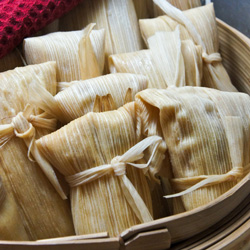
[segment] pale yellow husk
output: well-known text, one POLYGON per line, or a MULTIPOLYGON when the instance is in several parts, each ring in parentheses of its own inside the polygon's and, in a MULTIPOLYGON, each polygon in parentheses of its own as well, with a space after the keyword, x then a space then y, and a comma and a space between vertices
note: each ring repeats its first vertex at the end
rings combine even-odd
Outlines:
MULTIPOLYGON (((133 0, 85 0, 80 4, 72 11, 60 19, 60 30, 70 30, 81 29, 88 24, 92 22, 96 23, 96 28, 99 29, 104 28, 106 32, 106 40, 105 47, 106 61, 107 63, 108 56, 113 54, 131 52, 141 50, 143 47, 143 43, 140 34, 138 22, 133 4, 133 0)), ((107 67, 105 67, 107 72, 107 67)))
POLYGON ((125 104, 134 100, 135 94, 142 90, 147 88, 147 79, 145 76, 132 74, 116 74, 111 74, 83 81, 70 82, 71 86, 60 92, 55 96, 53 97, 50 93, 40 86, 34 84, 32 91, 32 103, 52 115, 63 123, 67 123, 92 111, 97 112, 102 112, 117 109, 125 104))
POLYGON ((162 8, 168 16, 162 16, 157 18, 151 19, 140 20, 140 26, 143 38, 147 44, 147 39, 158 31, 165 31, 174 30, 178 24, 180 26, 181 40, 191 39, 198 45, 202 45, 203 71, 203 78, 202 80, 203 86, 214 88, 225 91, 237 91, 235 87, 233 86, 227 73, 221 62, 221 56, 218 54, 219 46, 217 30, 213 4, 188 10, 182 12, 165 1, 161 0, 154 0, 154 2, 162 8))
MULTIPOLYGON (((133 0, 134 4, 138 19, 150 18, 159 16, 164 14, 164 12, 153 3, 153 0, 133 0)), ((198 7, 202 5, 201 4, 200 0, 166 0, 174 6, 182 10, 186 10, 192 8, 198 7)))
POLYGON ((0 180, 0 239, 3 240, 14 240, 25 241, 29 240, 29 238, 26 232, 20 215, 18 210, 19 210, 12 194, 11 193, 7 193, 1 179, 0 180))
POLYGON ((132 73, 143 74, 147 76, 149 80, 149 88, 166 88, 170 86, 177 86, 179 87, 188 85, 201 86, 202 70, 202 56, 201 58, 202 51, 201 46, 195 46, 193 42, 190 40, 181 41, 180 36, 179 27, 177 27, 174 32, 158 32, 156 33, 148 39, 149 50, 143 50, 131 53, 113 55, 109 57, 109 65, 111 73, 120 72, 128 72, 132 73))
POLYGON ((57 81, 64 81, 83 80, 102 75, 104 64, 105 30, 93 30, 94 24, 90 24, 84 30, 65 32, 57 32, 38 37, 26 38, 24 41, 24 49, 25 58, 28 64, 35 64, 50 61, 57 61, 57 81))
POLYGON ((179 192, 203 183, 202 187, 181 197, 186 211, 208 203, 216 198, 228 190, 238 182, 244 175, 247 170, 249 163, 249 153, 250 99, 249 95, 239 93, 223 92, 207 88, 191 87, 184 87, 182 88, 171 88, 164 90, 149 89, 141 92, 136 96, 136 106, 138 118, 141 122, 140 129, 144 135, 149 136, 156 134, 162 133, 166 142, 171 162, 173 174, 172 187, 177 192, 179 192))
POLYGON ((39 116, 39 109, 33 109, 27 120, 25 114, 28 110, 27 105, 29 102, 29 87, 31 83, 36 84, 40 84, 48 90, 53 96, 56 92, 56 66, 55 62, 46 63, 17 68, 0 74, 0 101, 1 99, 0 114, 1 121, 0 130, 0 141, 1 145, 0 150, 0 171, 7 193, 13 193, 18 206, 23 223, 30 240, 70 235, 74 234, 71 216, 67 201, 63 201, 44 173, 49 177, 53 184, 59 182, 53 170, 47 165, 42 170, 38 164, 29 159, 34 158, 44 162, 42 155, 37 154, 36 147, 32 145, 33 137, 28 135, 34 131, 36 139, 52 130, 54 121, 43 116, 39 116))
MULTIPOLYGON (((115 157, 122 155, 139 141, 136 131, 136 126, 134 108, 134 103, 132 102, 117 110, 100 113, 89 113, 82 117, 77 119, 55 132, 36 141, 37 146, 55 167, 65 176, 71 176, 85 170, 113 162, 115 157)), ((111 172, 98 179, 80 186, 73 187, 71 190, 71 205, 75 229, 77 234, 86 234, 107 231, 110 236, 116 236, 124 230, 132 226, 141 222, 135 214, 134 209, 126 199, 124 195, 125 188, 119 178, 125 178, 125 175, 117 176, 112 170, 111 172)), ((149 216, 147 220, 151 217, 152 211, 151 197, 149 188, 144 171, 131 166, 126 166, 126 175, 133 185, 144 202, 149 212, 149 216)), ((139 163, 146 163, 143 159, 139 163)), ((140 157, 144 156, 140 154, 140 157)))

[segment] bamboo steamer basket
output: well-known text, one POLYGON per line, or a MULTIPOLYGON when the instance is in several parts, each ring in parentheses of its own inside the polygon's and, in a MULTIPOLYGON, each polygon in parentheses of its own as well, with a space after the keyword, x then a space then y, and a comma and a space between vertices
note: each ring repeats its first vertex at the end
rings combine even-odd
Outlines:
MULTIPOLYGON (((107 232, 90 235, 76 236, 45 240, 34 242, 0 241, 0 250, 8 250, 12 249, 21 250, 86 250, 92 250, 96 249, 100 250, 120 249, 124 250, 145 249, 172 249, 176 250, 181 249, 250 249, 250 172, 244 179, 230 190, 215 200, 206 205, 190 211, 134 226, 124 231, 117 238, 109 238, 107 232)), ((233 83, 239 91, 250 94, 250 40, 242 34, 236 30, 220 20, 217 20, 220 44, 220 51, 223 59, 223 63, 227 70, 233 83)))

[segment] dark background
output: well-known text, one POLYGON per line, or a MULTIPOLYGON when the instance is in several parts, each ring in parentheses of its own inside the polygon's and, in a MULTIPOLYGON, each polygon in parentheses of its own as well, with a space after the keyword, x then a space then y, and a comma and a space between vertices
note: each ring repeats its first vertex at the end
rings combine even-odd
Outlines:
POLYGON ((217 17, 224 21, 228 24, 237 29, 250 38, 250 0, 212 0, 213 3, 214 1, 215 12, 217 17))

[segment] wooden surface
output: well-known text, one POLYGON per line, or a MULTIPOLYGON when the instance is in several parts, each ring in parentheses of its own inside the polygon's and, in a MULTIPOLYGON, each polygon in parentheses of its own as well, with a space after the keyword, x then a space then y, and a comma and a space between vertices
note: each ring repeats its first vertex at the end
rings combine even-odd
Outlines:
POLYGON ((250 172, 244 179, 230 190, 218 198, 214 201, 206 205, 187 212, 172 216, 171 216, 148 223, 137 225, 123 232, 121 236, 125 242, 132 235, 141 232, 145 231, 154 230, 162 228, 167 228, 171 236, 171 242, 175 243, 194 236, 199 233, 207 229, 218 222, 229 214, 240 205, 249 194, 250 186, 250 172))
POLYGON ((103 233, 90 234, 82 235, 77 235, 64 237, 52 238, 48 239, 38 240, 35 242, 44 243, 48 242, 50 243, 54 243, 61 242, 61 243, 69 241, 73 241, 89 239, 93 239, 108 238, 109 236, 107 232, 103 232, 103 233))
POLYGON ((125 243, 121 249, 132 250, 140 249, 147 250, 156 250, 167 249, 169 248, 171 244, 171 240, 170 235, 167 229, 160 229, 158 230, 150 231, 137 234, 136 236, 125 242, 125 243))
POLYGON ((204 249, 208 249, 216 245, 220 245, 224 238, 229 237, 240 227, 246 223, 250 218, 250 194, 233 212, 232 212, 227 216, 204 232, 201 233, 194 237, 193 237, 186 241, 173 245, 171 249, 173 250, 188 249, 197 249, 195 250, 204 249))
POLYGON ((223 64, 228 72, 232 82, 239 91, 244 92, 250 94, 250 39, 245 36, 244 35, 217 18, 217 23, 219 35, 220 47, 220 52, 223 59, 223 64))
POLYGON ((59 242, 53 243, 48 243, 50 242, 45 243, 41 242, 19 242, 1 241, 0 244, 0 250, 14 250, 12 249, 19 250, 72 250, 118 250, 120 247, 119 239, 117 238, 111 238, 109 239, 100 239, 84 240, 80 240, 72 242, 68 242, 58 243, 59 242))

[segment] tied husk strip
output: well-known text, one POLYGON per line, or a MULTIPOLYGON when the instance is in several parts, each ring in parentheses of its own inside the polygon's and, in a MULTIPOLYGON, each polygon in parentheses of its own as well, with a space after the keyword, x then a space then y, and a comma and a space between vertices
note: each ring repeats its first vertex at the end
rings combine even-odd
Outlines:
MULTIPOLYGON (((68 203, 61 198, 49 181, 37 163, 28 159, 27 154, 28 148, 23 139, 14 136, 6 142, 0 149, 1 166, 0 171, 8 195, 13 194, 16 201, 22 222, 30 240, 34 240, 53 237, 60 237, 74 234, 72 219, 68 203)), ((35 83, 44 87, 52 94, 56 94, 56 65, 54 61, 46 63, 17 68, 0 74, 0 98, 1 102, 0 109, 0 117, 1 125, 8 129, 10 134, 13 134, 13 129, 9 125, 16 116, 25 110, 26 105, 29 103, 29 87, 31 83, 35 83)), ((49 127, 49 122, 43 121, 48 118, 40 114, 41 110, 34 108, 28 122, 19 126, 22 128, 26 123, 27 127, 32 132, 32 126, 28 125, 34 121, 34 127, 37 122, 43 127, 36 127, 36 139, 50 132, 49 127)), ((53 128, 54 118, 50 121, 53 128)))
POLYGON ((219 45, 214 10, 212 4, 197 8, 192 9, 182 12, 167 2, 162 0, 153 0, 157 5, 164 10, 168 17, 159 17, 157 21, 152 19, 153 24, 149 27, 145 24, 151 21, 149 20, 141 20, 140 25, 143 36, 146 41, 155 32, 161 30, 167 30, 169 29, 174 30, 177 25, 181 25, 181 37, 187 39, 192 39, 196 45, 201 45, 203 51, 202 56, 204 64, 204 71, 203 82, 204 86, 218 89, 226 91, 237 91, 235 87, 233 86, 227 73, 221 62, 221 58, 218 52, 219 45))
POLYGON ((100 112, 116 109, 133 100, 136 93, 146 88, 147 88, 147 78, 141 75, 127 74, 111 74, 102 76, 83 81, 75 82, 71 86, 60 92, 54 97, 42 87, 34 84, 31 89, 32 103, 46 112, 52 115, 64 123, 67 123, 91 111, 100 112))
MULTIPOLYGON (((108 56, 113 54, 131 52, 141 50, 143 47, 143 43, 140 34, 139 27, 133 3, 133 0, 85 0, 76 8, 72 11, 60 19, 60 30, 72 30, 81 29, 87 25, 92 22, 96 23, 96 29, 105 29, 106 33, 105 46, 105 50, 106 64, 108 59, 108 56)), ((104 72, 108 73, 107 63, 104 72)))
POLYGON ((65 32, 57 32, 38 37, 28 38, 24 39, 24 52, 27 63, 30 64, 40 63, 50 61, 57 61, 57 82, 64 81, 83 80, 101 75, 104 67, 104 42, 105 34, 104 30, 93 30, 94 24, 89 24, 85 29, 77 31, 65 32))
POLYGON ((176 189, 179 190, 184 189, 185 191, 176 194, 170 195, 165 196, 165 198, 172 198, 181 196, 189 193, 199 188, 207 186, 215 185, 220 183, 229 181, 230 182, 241 179, 243 176, 243 164, 244 160, 243 155, 244 150, 243 145, 244 140, 243 125, 240 117, 224 117, 223 121, 227 138, 228 141, 232 165, 232 170, 231 170, 225 174, 221 175, 217 175, 197 176, 187 178, 173 179, 172 181, 176 189))
MULTIPOLYGON (((211 89, 192 87, 185 87, 181 88, 170 88, 167 90, 145 90, 136 95, 137 113, 140 118, 143 134, 150 136, 162 132, 168 148, 172 165, 174 179, 179 179, 198 176, 223 175, 232 170, 232 165, 230 155, 229 144, 226 135, 224 126, 222 122, 223 118, 220 114, 224 105, 219 105, 226 99, 231 100, 232 104, 227 107, 234 116, 240 116, 244 124, 248 122, 247 126, 244 125, 244 137, 246 133, 246 127, 249 127, 249 96, 243 94, 239 94, 227 92, 222 92, 211 89), (218 103, 214 102, 211 97, 215 92, 218 97, 218 103), (214 166, 221 166, 219 168, 214 166)), ((189 210, 204 204, 214 199, 229 189, 236 183, 235 179, 217 185, 209 186, 198 189, 181 197, 184 203, 185 210, 189 210)), ((244 162, 244 167, 249 163, 244 162)), ((249 138, 249 133, 246 137, 249 138)), ((245 140, 244 145, 247 145, 245 140)))
POLYGON ((153 136, 145 139, 136 144, 125 153, 121 156, 117 156, 112 159, 110 164, 104 165, 89 169, 71 176, 67 176, 66 179, 71 187, 74 187, 88 183, 100 178, 105 175, 110 173, 114 171, 115 174, 119 179, 122 190, 127 201, 139 220, 145 223, 153 220, 153 219, 144 202, 141 198, 137 191, 126 175, 126 164, 136 168, 143 169, 147 171, 147 169, 153 157, 158 145, 162 140, 162 138, 158 136, 153 136), (143 151, 151 145, 155 145, 151 156, 146 164, 136 164, 132 162, 137 161, 144 157, 143 151))
POLYGON ((180 38, 179 25, 174 32, 156 32, 153 36, 148 39, 149 50, 144 50, 132 53, 112 55, 109 59, 109 65, 111 73, 118 72, 122 72, 142 74, 146 75, 149 80, 149 88, 166 88, 170 86, 179 86, 191 85, 200 86, 202 75, 202 65, 201 46, 195 46, 191 40, 181 41, 180 38))
MULTIPOLYGON (((111 111, 100 113, 89 113, 84 116, 73 121, 56 132, 42 138, 36 142, 38 147, 48 159, 63 175, 68 176, 73 175, 85 170, 110 163, 113 158, 118 155, 122 155, 139 141, 135 132, 135 124, 134 103, 128 103, 123 107, 115 111, 111 111)), ((118 235, 123 230, 136 224, 140 223, 123 194, 119 179, 112 173, 101 178, 89 183, 71 189, 71 204, 73 217, 75 228, 77 234, 82 234, 107 231, 112 236, 118 235), (80 212, 84 205, 84 213, 80 212)), ((151 214, 152 208, 150 192, 145 175, 139 169, 127 167, 127 176, 142 198, 151 214)), ((143 159, 137 163, 146 163, 143 159)))

